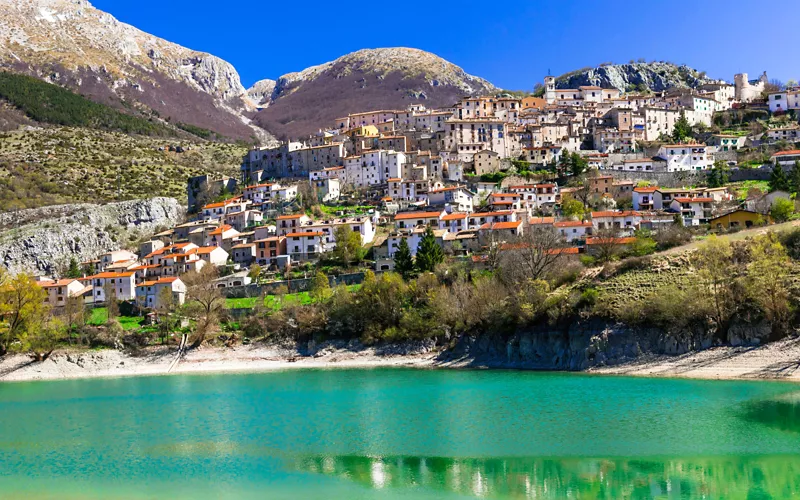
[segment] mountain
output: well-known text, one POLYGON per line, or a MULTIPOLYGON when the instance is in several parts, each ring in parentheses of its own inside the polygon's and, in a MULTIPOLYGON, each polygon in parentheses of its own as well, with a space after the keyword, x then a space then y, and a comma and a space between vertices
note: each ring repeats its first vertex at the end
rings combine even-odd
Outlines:
POLYGON ((623 92, 630 91, 642 91, 648 89, 654 91, 662 91, 671 88, 694 88, 706 83, 710 83, 719 81, 707 77, 705 72, 698 71, 685 65, 677 65, 666 62, 645 63, 613 64, 602 65, 596 68, 585 68, 562 75, 556 79, 556 88, 575 88, 582 86, 594 85, 604 88, 616 88, 623 92))
POLYGON ((210 54, 194 51, 143 32, 93 7, 88 0, 0 0, 0 69, 27 74, 74 90, 98 102, 121 108, 129 107, 137 112, 214 131, 226 137, 249 140, 255 137, 263 142, 271 139, 264 131, 249 124, 247 109, 249 102, 237 72, 230 64, 210 54))
POLYGON ((381 109, 401 109, 412 103, 422 103, 429 107, 439 107, 453 104, 462 96, 497 92, 496 88, 485 80, 468 74, 461 68, 433 54, 418 49, 402 48, 362 49, 326 63, 282 76, 274 82, 270 80, 261 81, 247 92, 262 109, 256 114, 254 121, 277 136, 293 138, 316 132, 319 128, 333 126, 335 119, 356 112, 381 109))

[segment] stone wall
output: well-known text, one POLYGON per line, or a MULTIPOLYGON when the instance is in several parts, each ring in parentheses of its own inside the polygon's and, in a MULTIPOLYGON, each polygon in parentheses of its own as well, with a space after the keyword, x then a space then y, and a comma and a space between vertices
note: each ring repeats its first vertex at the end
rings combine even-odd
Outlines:
MULTIPOLYGON (((703 185, 707 180, 707 172, 688 171, 680 172, 632 172, 613 170, 605 170, 603 174, 612 176, 616 179, 635 181, 647 181, 662 187, 683 187, 695 185, 703 185)), ((750 180, 768 180, 771 172, 771 167, 767 167, 756 169, 739 169, 730 171, 729 178, 730 182, 736 182, 750 180)))
MULTIPOLYGON (((228 298, 235 298, 258 297, 265 295, 273 295, 279 288, 284 287, 288 290, 288 293, 298 293, 310 290, 314 277, 298 279, 279 281, 261 284, 252 284, 240 287, 231 287, 222 289, 223 295, 228 298)), ((335 276, 328 276, 331 287, 337 286, 341 284, 350 285, 359 284, 363 282, 364 278, 364 272, 345 274, 335 276)))

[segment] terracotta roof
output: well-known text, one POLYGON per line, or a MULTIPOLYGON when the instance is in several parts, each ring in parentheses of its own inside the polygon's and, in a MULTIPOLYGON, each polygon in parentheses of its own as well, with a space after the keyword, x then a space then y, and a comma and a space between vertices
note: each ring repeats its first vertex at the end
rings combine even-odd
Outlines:
POLYGON ((774 157, 779 156, 796 155, 800 155, 800 150, 788 150, 790 151, 785 151, 779 152, 773 155, 774 157))
POLYGON ((423 212, 411 212, 399 213, 395 215, 394 220, 404 220, 424 218, 438 218, 441 214, 441 212, 423 212))
POLYGON ((528 222, 532 225, 547 224, 554 224, 556 218, 552 217, 539 217, 537 218, 531 218, 528 222))
POLYGON ((468 214, 457 212, 452 212, 454 213, 447 214, 440 219, 444 221, 458 220, 462 220, 466 218, 468 214))
POLYGON ((600 211, 596 212, 591 213, 592 218, 601 217, 619 217, 638 216, 642 215, 638 212, 634 211, 600 211))
POLYGON ((492 230, 518 229, 522 223, 521 219, 517 221, 499 222, 492 224, 491 229, 492 230))
POLYGON ((293 233, 289 233, 285 236, 287 237, 319 237, 324 236, 324 232, 297 232, 293 233))
POLYGON ((703 198, 699 197, 695 198, 683 197, 677 197, 673 198, 674 201, 678 201, 680 203, 691 203, 695 202, 699 203, 712 202, 714 201, 713 198, 703 198))
POLYGON ((209 246, 211 247, 201 247, 197 249, 194 251, 198 254, 209 254, 221 247, 209 246))
POLYGON ((48 288, 66 286, 78 280, 74 279, 62 279, 55 281, 42 281, 36 283, 42 288, 48 288))
POLYGON ((291 215, 283 215, 279 216, 276 220, 290 220, 297 219, 301 218, 305 216, 305 214, 293 214, 291 215))
POLYGON ((134 272, 124 272, 120 273, 108 272, 103 272, 105 273, 100 273, 96 275, 85 277, 87 278, 81 278, 86 280, 95 279, 118 278, 122 278, 134 276, 134 272))
POLYGON ((511 197, 512 198, 516 198, 520 197, 520 194, 514 193, 494 193, 490 194, 490 197, 501 198, 511 197))
POLYGON ((628 244, 632 243, 637 239, 634 237, 616 237, 612 238, 606 237, 590 237, 586 239, 586 245, 593 245, 607 243, 628 244))
POLYGON ((633 189, 635 190, 633 191, 640 193, 652 193, 658 191, 658 187, 637 187, 633 189))
POLYGON ((586 221, 562 221, 554 223, 554 227, 591 227, 593 223, 586 221))

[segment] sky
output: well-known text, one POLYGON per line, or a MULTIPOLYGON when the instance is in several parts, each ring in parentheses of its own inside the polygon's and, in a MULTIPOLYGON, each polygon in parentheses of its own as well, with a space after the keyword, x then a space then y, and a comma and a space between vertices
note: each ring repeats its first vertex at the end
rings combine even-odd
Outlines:
POLYGON ((263 78, 275 79, 281 75, 328 61, 363 48, 404 46, 430 51, 503 89, 530 90, 548 74, 556 75, 605 62, 625 63, 633 59, 668 61, 706 71, 710 77, 732 81, 734 73, 747 72, 753 79, 766 70, 771 79, 800 80, 800 63, 795 20, 800 19, 800 1, 751 3, 740 0, 636 0, 540 0, 494 2, 465 0, 459 2, 407 0, 392 2, 348 2, 229 0, 92 0, 93 5, 144 31, 195 50, 209 52, 234 64, 246 88, 263 78))

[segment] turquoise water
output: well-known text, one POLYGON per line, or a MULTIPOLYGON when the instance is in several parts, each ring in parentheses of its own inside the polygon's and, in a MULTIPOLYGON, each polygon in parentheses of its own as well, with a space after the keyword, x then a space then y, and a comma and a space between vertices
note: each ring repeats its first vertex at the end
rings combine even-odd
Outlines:
POLYGON ((502 371, 422 371, 398 369, 369 370, 297 370, 264 374, 188 376, 0 384, 0 498, 476 498, 787 498, 800 495, 800 408, 795 393, 800 387, 786 383, 650 379, 502 371))

